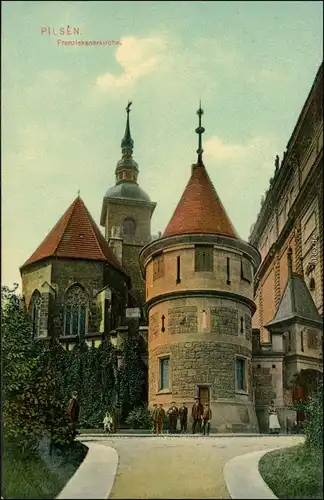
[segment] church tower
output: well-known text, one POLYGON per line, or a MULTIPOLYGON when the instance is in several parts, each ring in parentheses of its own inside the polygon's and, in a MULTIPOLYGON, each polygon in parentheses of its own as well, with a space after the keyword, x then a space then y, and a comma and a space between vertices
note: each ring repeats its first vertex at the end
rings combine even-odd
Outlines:
POLYGON ((204 405, 210 403, 213 415, 211 429, 215 432, 258 432, 258 426, 254 406, 254 395, 252 377, 252 336, 251 317, 256 309, 253 300, 253 274, 260 262, 259 251, 239 238, 219 198, 203 163, 202 134, 204 130, 201 124, 202 108, 197 111, 199 118, 199 125, 196 131, 199 137, 198 160, 192 167, 191 176, 172 217, 162 237, 150 243, 141 252, 140 259, 143 272, 146 278, 146 302, 149 319, 148 354, 149 368, 149 405, 156 403, 168 407, 173 400, 179 406, 185 401, 190 407, 198 396, 204 405))
POLYGON ((107 191, 103 200, 100 223, 105 229, 105 238, 124 268, 131 278, 134 302, 133 306, 142 306, 145 301, 145 283, 140 272, 139 261, 139 254, 142 248, 151 241, 151 218, 157 203, 152 202, 147 194, 138 184, 138 177, 139 171, 137 162, 132 158, 134 142, 131 136, 129 115, 132 102, 129 102, 126 109, 127 115, 125 134, 121 142, 122 157, 117 163, 115 172, 116 178, 116 184, 107 191))

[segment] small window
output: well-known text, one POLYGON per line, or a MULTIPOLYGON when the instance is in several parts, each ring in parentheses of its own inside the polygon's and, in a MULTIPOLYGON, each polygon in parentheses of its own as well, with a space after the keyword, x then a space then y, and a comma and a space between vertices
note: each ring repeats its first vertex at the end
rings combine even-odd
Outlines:
POLYGON ((242 259, 241 264, 241 279, 248 282, 248 283, 252 283, 252 272, 250 263, 244 259, 242 259))
POLYGON ((195 249, 195 271, 198 272, 204 271, 211 272, 213 271, 213 247, 205 246, 196 246, 195 249))
POLYGON ((310 279, 309 286, 310 291, 314 291, 315 289, 315 280, 313 277, 310 279))
POLYGON ((161 255, 155 256, 153 259, 153 280, 155 280, 164 276, 164 257, 162 253, 161 255))
POLYGON ((180 273, 181 269, 180 271, 180 256, 177 256, 177 274, 176 283, 180 283, 181 282, 180 273))
POLYGON ((244 319, 242 315, 240 318, 240 334, 244 334, 244 319))
POLYGON ((41 306, 41 297, 40 293, 37 291, 33 294, 31 302, 32 304, 31 311, 33 336, 37 338, 40 334, 40 328, 41 306))
POLYGON ((160 361, 160 390, 167 389, 169 388, 169 358, 161 358, 160 361))
POLYGON ((123 223, 123 235, 129 238, 133 238, 135 237, 136 229, 136 224, 134 220, 134 219, 128 217, 128 218, 125 219, 123 223))
POLYGON ((245 391, 246 389, 245 365, 246 362, 245 359, 240 358, 236 358, 236 389, 240 391, 245 391))
POLYGON ((261 369, 261 365, 259 363, 257 366, 258 369, 261 369))
POLYGON ((275 369, 276 367, 276 365, 272 365, 272 368, 275 369))
POLYGON ((227 257, 227 277, 226 284, 229 285, 231 284, 230 277, 230 259, 231 258, 227 257))

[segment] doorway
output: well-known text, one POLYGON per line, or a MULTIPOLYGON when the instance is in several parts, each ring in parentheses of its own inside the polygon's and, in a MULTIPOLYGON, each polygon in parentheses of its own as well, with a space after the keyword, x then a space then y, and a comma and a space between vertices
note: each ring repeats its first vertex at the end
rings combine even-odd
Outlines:
POLYGON ((198 396, 200 400, 200 403, 204 406, 210 402, 210 390, 208 386, 198 386, 198 396))

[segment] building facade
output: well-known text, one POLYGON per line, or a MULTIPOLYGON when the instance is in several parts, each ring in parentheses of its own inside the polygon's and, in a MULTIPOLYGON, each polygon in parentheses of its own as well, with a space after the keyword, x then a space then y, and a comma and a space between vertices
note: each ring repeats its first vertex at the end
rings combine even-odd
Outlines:
POLYGON ((274 175, 262 203, 260 211, 249 238, 250 243, 260 251, 262 262, 256 274, 254 283, 257 311, 253 318, 253 327, 260 331, 261 342, 268 342, 269 335, 265 326, 274 316, 287 282, 287 251, 290 246, 293 251, 293 270, 303 276, 320 315, 323 315, 323 65, 321 65, 288 144, 281 162, 276 158, 274 175))
POLYGON ((254 279, 254 298, 257 308, 253 318, 253 374, 255 389, 256 410, 261 430, 267 430, 267 409, 271 400, 275 401, 282 426, 291 425, 296 418, 301 421, 304 417, 289 410, 289 404, 306 399, 314 388, 322 370, 323 298, 323 65, 321 65, 288 144, 281 162, 276 158, 274 175, 262 203, 260 212, 252 229, 249 242, 260 250, 261 264, 254 279))

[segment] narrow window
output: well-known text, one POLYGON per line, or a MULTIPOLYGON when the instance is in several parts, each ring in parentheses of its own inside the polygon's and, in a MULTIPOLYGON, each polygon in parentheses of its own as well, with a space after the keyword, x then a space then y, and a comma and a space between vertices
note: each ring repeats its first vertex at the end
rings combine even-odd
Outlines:
POLYGON ((165 332, 165 317, 166 316, 162 315, 161 320, 162 320, 162 324, 161 331, 162 333, 165 332))
POLYGON ((236 386, 237 390, 244 391, 245 389, 245 360, 237 357, 236 362, 236 386))
POLYGON ((160 359, 160 390, 167 389, 169 388, 169 358, 164 358, 160 359))
POLYGON ((301 334, 301 351, 304 352, 304 330, 302 330, 300 336, 301 334))
POLYGON ((177 274, 176 283, 180 283, 181 282, 180 273, 180 256, 177 256, 177 274))
POLYGON ((65 335, 70 335, 70 331, 71 327, 70 328, 71 320, 71 306, 66 306, 65 311, 65 335))
POLYGON ((244 334, 244 319, 242 315, 240 318, 240 333, 243 334, 244 334))
POLYGON ((230 259, 231 258, 227 257, 227 277, 226 284, 229 285, 231 284, 230 277, 230 259))

